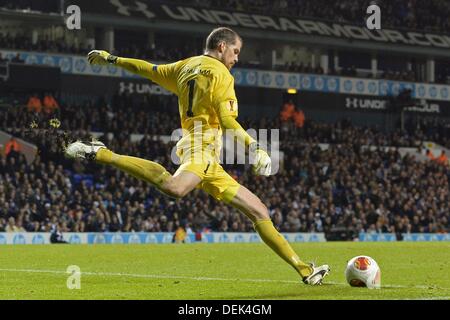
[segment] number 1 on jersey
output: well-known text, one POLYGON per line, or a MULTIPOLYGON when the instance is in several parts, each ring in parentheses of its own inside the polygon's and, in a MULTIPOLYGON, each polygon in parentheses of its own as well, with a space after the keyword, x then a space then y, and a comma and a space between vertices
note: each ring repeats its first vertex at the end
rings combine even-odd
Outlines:
POLYGON ((187 117, 192 117, 194 116, 193 111, 193 101, 195 85, 195 79, 192 79, 187 82, 189 88, 188 89, 188 106, 187 117))

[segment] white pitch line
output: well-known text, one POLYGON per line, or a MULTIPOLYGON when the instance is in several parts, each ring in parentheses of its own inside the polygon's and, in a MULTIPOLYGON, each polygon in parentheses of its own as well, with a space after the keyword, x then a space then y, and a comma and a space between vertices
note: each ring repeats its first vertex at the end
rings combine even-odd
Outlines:
MULTIPOLYGON (((202 277, 194 277, 171 275, 161 275, 143 274, 121 273, 99 272, 81 272, 81 275, 96 276, 114 276, 125 277, 142 278, 165 279, 180 279, 202 281, 232 281, 255 282, 266 282, 299 283, 299 281, 284 280, 262 279, 238 279, 224 278, 202 277)), ((66 272, 58 270, 27 269, 0 269, 0 272, 12 272, 35 273, 42 273, 65 274, 70 274, 66 272)))
MULTIPOLYGON (((412 286, 398 285, 382 284, 381 287, 384 288, 407 288, 426 289, 448 289, 442 287, 426 285, 416 285, 412 286)), ((348 286, 348 284, 347 283, 343 283, 326 281, 327 284, 342 285, 348 286)))
MULTIPOLYGON (((164 279, 179 279, 201 281, 229 281, 236 282, 234 281, 247 282, 258 282, 262 283, 265 282, 295 284, 301 283, 300 281, 267 279, 247 279, 207 277, 195 277, 171 275, 160 275, 144 274, 122 273, 98 272, 81 272, 81 275, 94 276, 115 276, 122 277, 141 278, 164 279)), ((44 273, 59 274, 69 274, 68 272, 59 270, 28 269, 0 269, 0 272, 44 273)), ((382 288, 408 288, 427 289, 431 287, 427 285, 416 285, 412 286, 396 285, 390 285, 382 285, 382 288)), ((347 283, 334 282, 326 281, 326 284, 329 284, 343 286, 348 286, 347 283)), ((434 287, 437 289, 446 289, 448 288, 434 287)))

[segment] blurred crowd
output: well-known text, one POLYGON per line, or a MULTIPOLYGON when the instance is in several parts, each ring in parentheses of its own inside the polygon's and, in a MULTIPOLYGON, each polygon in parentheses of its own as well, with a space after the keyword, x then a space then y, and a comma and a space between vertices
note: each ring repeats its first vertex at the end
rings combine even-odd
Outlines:
MULTIPOLYGON (((388 152, 355 150, 354 145, 344 144, 333 145, 327 150, 322 150, 315 144, 292 141, 283 144, 282 150, 286 153, 283 168, 277 175, 267 178, 253 176, 248 169, 241 167, 229 168, 229 172, 241 183, 252 188, 268 207, 277 229, 286 232, 325 232, 329 239, 345 231, 349 238, 355 238, 361 231, 395 233, 399 235, 406 232, 448 232, 450 226, 448 221, 449 203, 449 168, 432 161, 418 163, 408 156, 402 157, 394 148, 388 152)), ((201 231, 218 231, 241 232, 252 231, 252 224, 234 209, 217 202, 201 191, 196 190, 179 201, 161 195, 150 186, 110 167, 76 161, 72 163, 59 156, 54 163, 42 154, 29 166, 20 153, 10 152, 6 158, 2 156, 0 162, 0 230, 48 231, 52 224, 58 223, 61 231, 95 232, 106 231, 174 231, 179 225, 192 232, 201 231)), ((163 163, 172 173, 176 169, 169 156, 171 146, 147 137, 138 143, 130 143, 127 136, 112 139, 102 138, 110 148, 120 153, 144 157, 163 163)))
POLYGON ((50 12, 55 13, 60 11, 61 0, 13 0, 15 1, 7 0, 0 0, 0 9, 2 8, 10 10, 26 10, 31 11, 50 12))
MULTIPOLYGON (((0 124, 1 128, 18 129, 27 129, 33 120, 42 123, 56 116, 61 122, 61 128, 73 130, 78 129, 86 131, 103 132, 124 132, 128 134, 171 135, 179 126, 178 121, 172 121, 174 115, 178 115, 176 96, 162 96, 153 95, 137 97, 126 94, 116 95, 109 104, 102 99, 94 100, 87 100, 82 104, 59 103, 49 92, 41 96, 34 94, 27 99, 22 100, 24 105, 0 109, 0 124)), ((243 117, 238 120, 246 128, 280 128, 280 136, 282 140, 296 139, 307 140, 313 143, 346 143, 350 144, 403 147, 420 147, 424 141, 433 141, 446 147, 450 148, 450 127, 447 119, 438 117, 426 116, 406 118, 404 130, 399 129, 387 132, 380 127, 354 126, 349 120, 332 123, 308 121, 299 128, 289 122, 284 122, 282 117, 263 118, 259 120, 243 117)), ((305 122, 304 115, 300 114, 298 121, 305 122)))
MULTIPOLYGON (((56 53, 86 55, 89 51, 93 49, 91 45, 86 42, 81 41, 70 44, 63 38, 54 40, 46 36, 42 36, 35 42, 33 42, 31 36, 21 33, 15 35, 0 32, 0 48, 7 49, 29 51, 56 53)), ((124 45, 120 45, 120 49, 117 49, 111 53, 118 55, 154 61, 175 61, 183 59, 187 57, 202 54, 201 46, 197 47, 189 41, 184 41, 180 38, 177 46, 162 42, 154 46, 144 42, 138 44, 124 45)))
MULTIPOLYGON (((414 82, 424 81, 423 79, 419 79, 418 75, 412 70, 408 70, 396 71, 389 69, 382 71, 377 75, 373 77, 372 73, 367 71, 361 72, 354 66, 341 68, 338 71, 334 68, 330 68, 326 74, 330 75, 368 78, 372 78, 392 80, 414 82)), ((311 63, 304 64, 303 62, 294 61, 290 62, 286 62, 283 66, 277 66, 275 70, 280 71, 311 74, 325 74, 324 69, 320 66, 312 67, 311 63)), ((441 71, 440 74, 441 77, 435 82, 446 83, 446 75, 449 74, 449 70, 441 71)))
MULTIPOLYGON (((306 121, 302 127, 293 126, 291 121, 276 119, 242 120, 244 128, 281 128, 281 150, 286 154, 279 174, 266 178, 252 175, 249 167, 225 165, 226 170, 241 183, 252 189, 268 207, 276 227, 282 232, 325 232, 328 239, 354 239, 361 231, 395 233, 400 238, 404 232, 449 232, 449 162, 441 164, 436 161, 417 162, 410 156, 401 156, 396 146, 419 146, 429 132, 421 130, 421 134, 412 135, 402 132, 383 133, 374 128, 356 127, 345 121, 329 124, 306 121), (389 150, 367 150, 363 145, 392 146, 389 150), (318 143, 328 143, 330 148, 320 148, 318 143)), ((49 231, 52 225, 57 224, 60 231, 163 231, 174 232, 180 225, 188 232, 211 231, 244 232, 253 230, 251 222, 233 208, 217 202, 202 191, 195 190, 183 199, 177 200, 159 194, 153 187, 113 168, 92 163, 65 159, 58 150, 56 136, 37 130, 27 136, 24 124, 37 114, 24 108, 0 112, 0 125, 16 136, 37 142, 40 152, 33 163, 28 164, 20 151, 12 147, 7 154, 0 157, 0 231, 49 231)), ((88 131, 105 122, 113 127, 98 127, 106 132, 114 132, 114 137, 106 135, 99 138, 110 148, 118 153, 142 157, 162 163, 171 173, 177 169, 169 157, 174 143, 166 144, 156 139, 154 134, 169 134, 178 125, 169 120, 171 115, 166 112, 142 113, 134 119, 130 119, 131 110, 116 110, 112 107, 87 113, 87 109, 72 109, 73 114, 69 116, 60 102, 63 129, 82 129, 71 133, 73 137, 89 139, 88 131), (112 120, 102 121, 101 116, 120 117, 123 127, 117 128, 112 120), (144 138, 138 142, 131 142, 130 133, 144 133, 144 138), (150 127, 159 122, 158 131, 153 132, 150 127), (145 116, 141 126, 136 120, 145 116)))
POLYGON ((33 42, 31 36, 20 33, 13 35, 9 33, 0 33, 0 48, 17 50, 30 51, 42 52, 59 53, 82 54, 84 55, 92 49, 88 44, 84 43, 69 45, 64 39, 52 40, 47 37, 43 37, 39 39, 35 42, 33 42))

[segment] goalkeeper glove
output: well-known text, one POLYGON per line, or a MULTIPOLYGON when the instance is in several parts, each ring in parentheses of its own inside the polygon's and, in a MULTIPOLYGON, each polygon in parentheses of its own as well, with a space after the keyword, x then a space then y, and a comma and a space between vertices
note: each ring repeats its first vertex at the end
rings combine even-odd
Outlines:
POLYGON ((265 150, 261 149, 259 145, 255 142, 256 143, 252 143, 249 147, 250 152, 255 154, 254 159, 253 170, 254 174, 268 176, 271 174, 271 159, 270 157, 265 150))
POLYGON ((91 65, 100 65, 115 64, 118 58, 118 57, 111 54, 106 51, 100 50, 92 50, 88 55, 88 60, 91 65))

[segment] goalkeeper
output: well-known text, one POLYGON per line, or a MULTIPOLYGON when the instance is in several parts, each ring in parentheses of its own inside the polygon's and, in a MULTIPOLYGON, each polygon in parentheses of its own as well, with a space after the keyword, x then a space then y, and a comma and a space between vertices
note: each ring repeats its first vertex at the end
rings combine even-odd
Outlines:
POLYGON ((177 144, 177 153, 182 163, 173 175, 158 163, 143 159, 117 154, 106 148, 104 144, 98 141, 86 142, 77 141, 69 145, 66 150, 66 156, 73 158, 85 158, 94 160, 100 164, 111 165, 153 185, 163 193, 176 198, 181 198, 197 187, 202 189, 219 201, 224 201, 244 213, 253 223, 255 229, 266 244, 299 273, 304 283, 314 285, 321 284, 324 276, 328 274, 330 268, 326 265, 318 267, 302 262, 282 235, 274 228, 266 207, 257 196, 232 178, 219 163, 220 150, 223 130, 232 129, 239 143, 247 147, 254 156, 253 170, 255 174, 269 176, 271 172, 271 160, 266 151, 260 148, 258 144, 240 125, 236 120, 238 113, 238 104, 234 89, 234 79, 229 70, 237 63, 243 41, 238 34, 229 28, 222 27, 213 30, 207 38, 204 54, 166 65, 157 65, 141 60, 119 57, 112 55, 105 51, 93 50, 88 55, 89 64, 104 65, 111 64, 122 68, 155 82, 178 96, 180 116, 183 136, 177 144))

